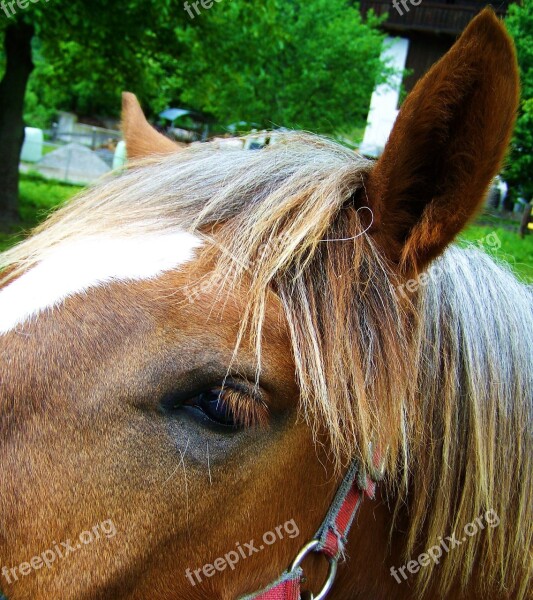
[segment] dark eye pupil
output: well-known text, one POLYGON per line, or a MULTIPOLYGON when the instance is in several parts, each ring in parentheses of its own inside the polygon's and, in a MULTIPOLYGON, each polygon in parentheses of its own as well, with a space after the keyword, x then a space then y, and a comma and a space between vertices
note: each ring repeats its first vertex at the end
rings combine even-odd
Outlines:
POLYGON ((223 390, 212 390, 207 392, 204 392, 198 396, 198 407, 212 420, 222 425, 230 427, 236 426, 232 412, 223 398, 223 390))

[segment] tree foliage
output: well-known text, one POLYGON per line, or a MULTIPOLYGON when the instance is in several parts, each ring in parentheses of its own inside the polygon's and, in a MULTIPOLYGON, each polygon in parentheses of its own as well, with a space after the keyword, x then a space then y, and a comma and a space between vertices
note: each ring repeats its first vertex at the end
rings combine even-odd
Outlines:
POLYGON ((520 70, 522 89, 521 103, 512 144, 512 148, 505 176, 510 185, 513 196, 520 195, 528 201, 533 198, 533 0, 522 0, 521 4, 512 4, 509 8, 506 24, 515 41, 520 70))
POLYGON ((143 100, 151 99, 158 94, 167 48, 177 56, 180 44, 176 41, 175 27, 186 18, 180 0, 118 0, 111 6, 104 0, 94 0, 90 2, 54 0, 53 4, 32 4, 28 10, 16 16, 35 25, 34 55, 35 69, 30 80, 26 100, 26 115, 41 122, 51 115, 55 109, 71 110, 86 115, 116 115, 120 109, 120 92, 126 89, 135 89, 143 100))
MULTIPOLYGON (((84 115, 119 115, 121 90, 135 91, 143 105, 151 107, 153 115, 170 104, 179 104, 212 114, 223 125, 244 121, 266 127, 281 126, 330 133, 364 125, 371 93, 376 82, 386 76, 379 58, 383 36, 373 15, 364 23, 357 7, 347 0, 259 0, 251 4, 248 0, 216 0, 209 10, 204 7, 210 0, 195 2, 202 14, 191 14, 180 0, 115 0, 111 6, 107 0, 60 0, 31 2, 23 9, 14 3, 16 14, 0 19, 0 39, 17 39, 31 58, 24 63, 25 74, 16 95, 6 91, 6 63, 0 54, 0 85, 4 119, 0 113, 0 142, 10 144, 3 149, 10 157, 0 172, 0 208, 15 205, 18 158, 23 133, 22 104, 28 124, 46 127, 56 110, 71 110, 84 115)), ((11 67, 9 78, 16 77, 11 67)))
POLYGON ((385 74, 379 58, 383 37, 377 27, 377 20, 371 17, 367 23, 363 22, 357 6, 352 6, 344 0, 308 0, 304 2, 281 0, 266 0, 256 3, 222 0, 218 5, 196 17, 190 24, 177 32, 184 49, 181 56, 179 74, 183 101, 212 113, 223 123, 242 121, 257 123, 263 127, 282 126, 330 133, 347 126, 359 126, 365 123, 371 93, 376 81, 385 74))
POLYGON ((244 121, 265 127, 286 126, 330 133, 345 128, 359 127, 365 124, 370 96, 375 82, 386 75, 379 58, 383 36, 378 29, 378 21, 371 16, 365 24, 357 8, 345 0, 310 0, 303 2, 280 0, 264 0, 251 4, 245 0, 222 0, 211 8, 191 18, 180 1, 144 2, 133 0, 115 3, 111 11, 104 0, 89 3, 55 0, 54 4, 35 4, 22 16, 35 24, 34 59, 36 67, 29 83, 25 109, 26 118, 34 125, 46 126, 56 109, 70 110, 83 114, 118 115, 120 92, 125 89, 133 90, 156 113, 171 104, 180 104, 212 114, 223 124, 244 121))
MULTIPOLYGON (((0 164, 0 220, 4 214, 10 219, 16 214, 18 186, 18 162, 24 134, 23 107, 41 124, 53 109, 73 108, 85 113, 106 112, 111 105, 117 112, 120 105, 120 91, 126 89, 147 90, 160 49, 177 45, 175 29, 180 19, 184 19, 182 6, 179 0, 117 0, 110 6, 107 0, 94 0, 90 2, 60 0, 35 2, 18 0, 9 4, 13 13, 0 17, 0 37, 5 53, 0 65, 0 139, 4 160, 0 164)), ((5 1, 1 9, 8 11, 5 1)))

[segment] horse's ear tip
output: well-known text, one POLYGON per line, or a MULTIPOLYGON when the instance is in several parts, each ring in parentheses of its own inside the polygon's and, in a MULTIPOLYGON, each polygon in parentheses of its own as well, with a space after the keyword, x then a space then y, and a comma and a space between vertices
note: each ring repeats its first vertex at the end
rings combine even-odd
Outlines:
POLYGON ((500 20, 497 16, 493 8, 489 6, 487 6, 482 10, 475 16, 467 27, 466 31, 476 28, 493 27, 504 28, 500 20))
POLYGON ((502 20, 497 15, 492 7, 485 7, 470 23, 465 30, 463 34, 464 37, 475 36, 481 36, 486 37, 488 42, 494 42, 503 37, 508 41, 510 37, 502 20))
POLYGON ((483 20, 487 22, 491 21, 494 23, 498 23, 500 22, 493 7, 489 5, 487 5, 480 11, 476 17, 476 19, 483 20))
POLYGON ((514 94, 518 97, 519 80, 518 67, 514 40, 507 30, 504 23, 490 6, 480 12, 472 21, 465 31, 464 36, 470 39, 475 39, 477 54, 483 54, 483 59, 489 62, 491 70, 495 73, 505 73, 505 78, 509 81, 514 94))
POLYGON ((173 153, 179 150, 180 146, 154 129, 147 121, 141 106, 135 94, 125 91, 122 94, 122 110, 121 127, 130 159, 154 155, 160 155, 173 153))
POLYGON ((140 106, 137 98, 135 94, 127 91, 123 91, 121 97, 122 95, 122 111, 125 112, 129 109, 140 106))

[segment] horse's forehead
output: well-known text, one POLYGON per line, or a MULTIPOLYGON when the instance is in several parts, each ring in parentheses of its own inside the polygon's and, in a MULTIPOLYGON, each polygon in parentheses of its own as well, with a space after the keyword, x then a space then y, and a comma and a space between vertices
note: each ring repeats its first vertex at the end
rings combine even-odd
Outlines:
POLYGON ((46 253, 38 264, 0 290, 0 336, 47 311, 59 306, 67 298, 86 293, 92 289, 112 283, 148 280, 178 268, 194 259, 197 250, 203 243, 198 236, 182 231, 170 233, 122 236, 112 237, 96 236, 64 242, 46 253))

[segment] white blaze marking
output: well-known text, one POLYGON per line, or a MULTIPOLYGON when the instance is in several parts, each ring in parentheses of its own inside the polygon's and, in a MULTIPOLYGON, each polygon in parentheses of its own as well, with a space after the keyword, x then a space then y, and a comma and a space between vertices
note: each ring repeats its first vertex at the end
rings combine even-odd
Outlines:
POLYGON ((85 293, 90 289, 110 283, 144 280, 156 277, 193 259, 195 250, 202 245, 201 239, 186 232, 117 238, 112 239, 95 236, 63 243, 51 251, 35 266, 0 291, 0 335, 8 332, 17 326, 47 310, 57 307, 66 299, 74 295, 85 293))

